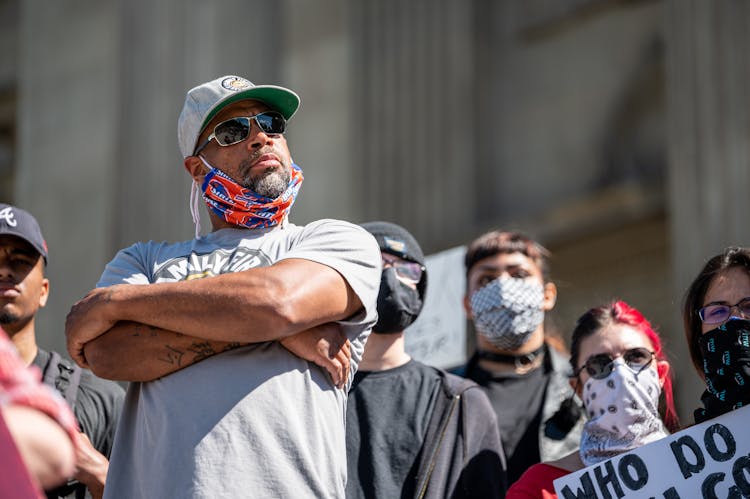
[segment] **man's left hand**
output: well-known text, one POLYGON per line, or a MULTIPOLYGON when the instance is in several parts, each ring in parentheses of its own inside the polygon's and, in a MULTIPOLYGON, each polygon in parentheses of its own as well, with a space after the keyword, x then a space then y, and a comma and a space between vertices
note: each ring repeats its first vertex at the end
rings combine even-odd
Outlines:
POLYGON ((349 375, 351 352, 351 344, 344 334, 340 326, 334 323, 327 323, 290 336, 280 340, 281 344, 292 353, 327 370, 331 377, 334 384, 339 388, 344 388, 349 375))

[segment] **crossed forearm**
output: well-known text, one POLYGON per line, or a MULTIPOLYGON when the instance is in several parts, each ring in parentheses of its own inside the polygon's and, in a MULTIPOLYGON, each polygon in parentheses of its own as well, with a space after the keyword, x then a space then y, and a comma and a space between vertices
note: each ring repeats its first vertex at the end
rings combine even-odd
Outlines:
POLYGON ((150 381, 167 375, 221 352, 239 347, 243 343, 233 342, 211 341, 134 322, 119 322, 104 334, 85 344, 84 351, 89 367, 97 376, 107 379, 122 381, 150 381))
POLYGON ((313 329, 317 326, 349 317, 361 308, 361 302, 340 274, 330 267, 304 260, 284 260, 272 266, 197 280, 145 285, 122 284, 93 290, 71 308, 66 321, 66 334, 69 352, 77 363, 108 379, 135 381, 149 381, 169 374, 215 354, 245 344, 280 340, 313 329), (139 359, 125 365, 122 359, 139 359))

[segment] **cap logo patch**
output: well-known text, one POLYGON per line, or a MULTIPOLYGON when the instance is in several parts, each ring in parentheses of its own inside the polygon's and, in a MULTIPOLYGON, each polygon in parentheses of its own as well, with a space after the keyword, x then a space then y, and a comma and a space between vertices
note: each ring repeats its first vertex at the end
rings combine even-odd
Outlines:
POLYGON ((222 87, 228 90, 237 92, 244 90, 253 86, 251 82, 241 77, 234 76, 223 79, 221 83, 222 87))
POLYGON ((402 254, 406 253, 406 245, 404 241, 393 239, 387 236, 384 236, 384 244, 386 249, 397 252, 402 254))
POLYGON ((17 227, 17 221, 10 206, 0 210, 0 219, 4 219, 9 226, 13 227, 17 227))

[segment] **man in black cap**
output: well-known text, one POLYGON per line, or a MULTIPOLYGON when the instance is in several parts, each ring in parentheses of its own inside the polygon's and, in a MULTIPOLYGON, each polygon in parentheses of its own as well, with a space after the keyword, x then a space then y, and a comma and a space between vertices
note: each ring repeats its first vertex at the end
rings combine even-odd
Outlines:
POLYGON ((368 341, 348 398, 347 417, 347 447, 348 469, 347 498, 468 497, 503 498, 505 491, 505 464, 494 411, 487 397, 475 383, 414 360, 406 353, 404 346, 404 330, 417 319, 425 298, 427 279, 423 252, 412 235, 402 227, 388 222, 369 222, 361 225, 376 238, 381 251, 383 268, 377 305, 378 320, 368 341))
POLYGON ((0 204, 0 324, 27 365, 35 365, 42 371, 44 383, 57 389, 72 408, 84 436, 79 437, 76 474, 67 485, 46 493, 48 497, 101 497, 108 468, 108 459, 125 391, 115 383, 103 380, 63 358, 58 353, 45 351, 37 346, 35 334, 35 316, 38 310, 46 305, 49 291, 49 282, 44 273, 48 257, 47 246, 36 219, 25 210, 6 204, 0 204))

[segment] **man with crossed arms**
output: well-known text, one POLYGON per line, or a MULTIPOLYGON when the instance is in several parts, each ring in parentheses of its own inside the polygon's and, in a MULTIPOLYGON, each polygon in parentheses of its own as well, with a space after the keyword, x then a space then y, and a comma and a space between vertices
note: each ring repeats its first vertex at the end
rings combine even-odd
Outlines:
MULTIPOLYGON (((375 321, 381 264, 378 245, 366 231, 346 222, 325 219, 301 227, 286 220, 302 179, 302 170, 292 162, 284 135, 286 123, 299 107, 299 96, 285 88, 269 85, 256 86, 239 76, 225 76, 190 89, 178 124, 178 137, 185 167, 207 205, 213 229, 208 235, 179 243, 138 243, 121 251, 107 266, 96 288, 71 308, 66 325, 69 351, 76 361, 104 377, 131 381, 116 438, 104 498, 259 497, 343 497, 346 477, 344 417, 348 382, 361 357, 367 335, 375 321)), ((199 232, 197 205, 191 207, 199 232)))

